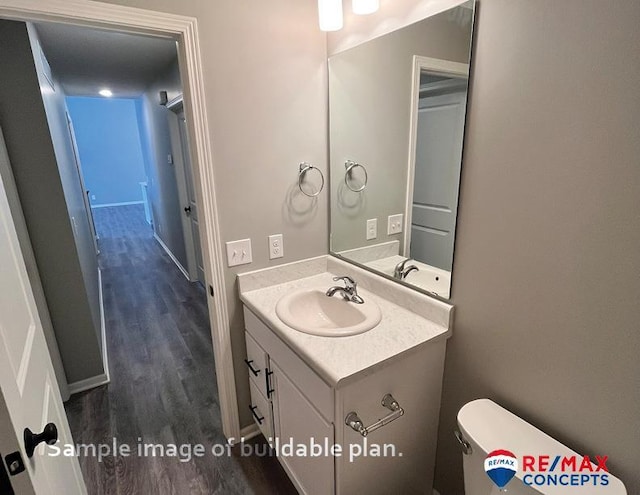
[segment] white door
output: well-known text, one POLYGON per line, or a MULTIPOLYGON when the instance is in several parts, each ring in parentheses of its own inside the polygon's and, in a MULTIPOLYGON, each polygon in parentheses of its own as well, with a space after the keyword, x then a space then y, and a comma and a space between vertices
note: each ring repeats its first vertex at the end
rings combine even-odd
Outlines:
POLYGON ((90 203, 89 196, 90 191, 87 190, 84 180, 75 134, 75 132, 71 118, 68 112, 65 112, 66 116, 68 129, 73 149, 74 156, 74 160, 81 188, 84 194, 84 202, 90 229, 92 236, 96 253, 96 255, 100 253, 98 245, 98 237, 96 232, 94 219, 90 203))
POLYGON ((457 210, 466 103, 466 91, 457 91, 452 93, 424 98, 420 100, 418 118, 413 200, 411 219, 411 235, 410 254, 413 259, 448 271, 452 270, 453 250, 457 210))
POLYGON ((194 183, 189 152, 189 148, 183 104, 179 101, 170 107, 169 121, 171 134, 171 140, 179 199, 181 203, 182 225, 186 251, 189 276, 192 281, 199 281, 203 284, 205 283, 203 262, 199 231, 198 210, 196 201, 194 183))
POLYGON ((51 361, 21 252, 3 181, 0 175, 0 453, 3 458, 18 449, 26 467, 25 471, 10 478, 16 493, 33 493, 37 495, 53 494, 78 495, 87 493, 77 458, 73 457, 56 457, 45 455, 43 443, 38 447, 30 459, 25 448, 24 431, 28 428, 35 433, 42 433, 46 424, 52 423, 56 426, 59 445, 73 443, 51 361))
POLYGON ((200 240, 198 212, 196 200, 194 183, 191 162, 189 152, 188 137, 186 126, 186 120, 184 114, 184 109, 178 115, 178 122, 180 130, 180 135, 182 147, 185 180, 187 188, 187 197, 189 205, 188 217, 190 221, 191 232, 195 251, 195 257, 197 273, 197 279, 203 284, 205 283, 203 258, 200 240))

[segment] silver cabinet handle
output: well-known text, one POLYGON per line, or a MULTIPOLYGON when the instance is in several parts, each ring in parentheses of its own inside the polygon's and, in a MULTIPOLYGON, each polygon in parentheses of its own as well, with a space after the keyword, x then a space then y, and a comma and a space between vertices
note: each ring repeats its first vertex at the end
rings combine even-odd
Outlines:
POLYGON ((350 412, 345 419, 345 424, 365 437, 370 433, 388 424, 404 415, 404 410, 392 396, 391 394, 386 394, 382 399, 381 404, 392 412, 369 426, 365 427, 362 421, 354 411, 350 412))

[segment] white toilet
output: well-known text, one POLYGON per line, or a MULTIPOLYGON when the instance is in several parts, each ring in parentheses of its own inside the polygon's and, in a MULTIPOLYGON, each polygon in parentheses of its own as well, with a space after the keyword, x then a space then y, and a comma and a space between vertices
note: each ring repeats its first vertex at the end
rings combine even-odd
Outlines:
MULTIPOLYGON (((569 465, 562 469, 562 462, 566 457, 568 463, 575 457, 577 465, 581 465, 582 456, 490 400, 478 399, 463 406, 457 416, 459 430, 456 434, 463 447, 464 482, 466 495, 496 495, 504 493, 511 495, 626 495, 627 491, 621 481, 602 469, 597 471, 598 460, 591 458, 593 473, 585 465, 579 474, 569 465), (499 476, 513 473, 513 467, 507 467, 511 460, 510 453, 514 454, 518 467, 516 473, 502 491, 485 470, 485 460, 487 460, 489 473, 501 483, 499 476), (538 456, 549 456, 548 463, 540 468, 538 456), (527 466, 523 466, 524 456, 533 456, 535 467, 530 465, 531 457, 526 458, 527 466), (506 463, 506 469, 499 470, 498 462, 506 463), (551 466, 558 455, 559 459, 555 467, 551 466), (488 459, 489 454, 502 450, 488 459)), ((592 455, 606 456, 608 452, 597 452, 592 455)))

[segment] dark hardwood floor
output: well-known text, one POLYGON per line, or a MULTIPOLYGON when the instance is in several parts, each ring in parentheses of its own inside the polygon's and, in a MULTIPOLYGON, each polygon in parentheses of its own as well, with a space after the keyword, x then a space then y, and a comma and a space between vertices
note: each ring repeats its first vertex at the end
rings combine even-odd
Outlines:
MULTIPOLYGON (((108 456, 99 463, 97 458, 81 456, 80 462, 90 495, 284 494, 296 492, 277 460, 268 456, 245 456, 237 446, 229 455, 214 456, 211 452, 213 445, 226 443, 221 427, 213 354, 204 289, 197 284, 189 283, 154 239, 150 226, 145 222, 142 205, 99 208, 94 210, 101 252, 100 261, 103 279, 107 343, 111 381, 109 385, 75 395, 65 405, 76 444, 113 444, 113 439, 132 448, 131 456, 108 456), (177 457, 139 456, 135 452, 140 442, 165 445, 202 444, 208 455, 183 462, 177 457)), ((266 451, 264 437, 259 437, 246 443, 266 451)))

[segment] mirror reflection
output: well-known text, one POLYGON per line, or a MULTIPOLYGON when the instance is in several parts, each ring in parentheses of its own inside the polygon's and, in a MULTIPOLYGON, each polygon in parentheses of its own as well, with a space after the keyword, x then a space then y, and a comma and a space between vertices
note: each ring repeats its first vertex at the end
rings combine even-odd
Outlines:
POLYGON ((332 56, 329 60, 331 202, 331 253, 407 285, 449 299, 463 145, 474 6, 474 1, 459 6, 332 56))

